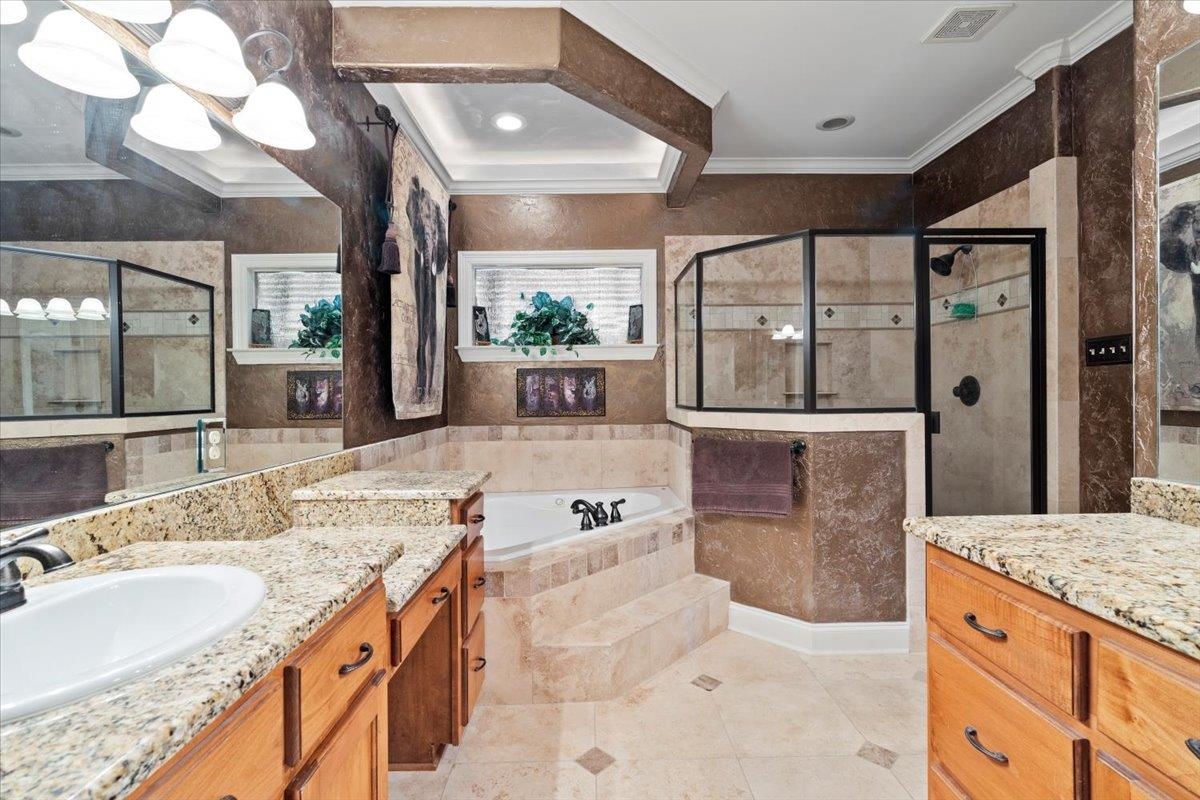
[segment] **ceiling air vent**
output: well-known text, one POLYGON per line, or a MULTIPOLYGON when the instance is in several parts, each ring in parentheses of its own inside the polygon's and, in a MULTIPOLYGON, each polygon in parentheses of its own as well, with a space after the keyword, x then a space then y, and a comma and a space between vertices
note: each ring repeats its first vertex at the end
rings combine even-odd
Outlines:
POLYGON ((991 5, 977 5, 952 7, 923 40, 926 43, 944 43, 976 41, 992 28, 1012 8, 1012 4, 995 4, 991 5))

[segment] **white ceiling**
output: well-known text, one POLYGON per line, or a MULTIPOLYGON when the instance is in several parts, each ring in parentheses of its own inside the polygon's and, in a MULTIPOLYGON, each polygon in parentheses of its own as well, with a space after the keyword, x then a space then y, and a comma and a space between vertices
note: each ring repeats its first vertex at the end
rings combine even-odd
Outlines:
MULTIPOLYGON (((34 0, 29 3, 29 17, 22 23, 0 27, 0 125, 21 132, 20 137, 0 136, 0 180, 51 180, 126 179, 122 176, 85 157, 83 113, 85 97, 43 79, 26 68, 17 57, 18 46, 31 39, 42 17, 63 7, 57 0, 34 0)), ((128 130, 124 145, 221 197, 278 196, 320 196, 311 187, 252 143, 214 120, 223 142, 219 148, 203 153, 191 153, 158 146, 128 130)))
MULTIPOLYGON (((926 44, 921 41, 953 6, 991 4, 970 0, 629 0, 330 0, 335 5, 560 5, 715 108, 713 156, 705 172, 912 172, 1033 91, 1033 79, 1055 65, 1071 63, 1130 24, 1132 0, 1011 0, 1012 9, 977 42, 926 44), (840 114, 855 114, 855 125, 830 134, 814 129, 818 120, 840 114)), ((631 191, 619 175, 605 185, 579 174, 584 151, 593 151, 599 164, 619 156, 618 140, 631 148, 623 163, 641 170, 644 184, 650 149, 621 128, 623 123, 595 124, 595 110, 552 87, 504 86, 376 86, 371 91, 396 112, 428 154, 435 156, 452 191, 512 192, 534 180, 542 191, 631 191), (488 111, 530 102, 537 108, 526 131, 498 138, 487 129, 488 111)))

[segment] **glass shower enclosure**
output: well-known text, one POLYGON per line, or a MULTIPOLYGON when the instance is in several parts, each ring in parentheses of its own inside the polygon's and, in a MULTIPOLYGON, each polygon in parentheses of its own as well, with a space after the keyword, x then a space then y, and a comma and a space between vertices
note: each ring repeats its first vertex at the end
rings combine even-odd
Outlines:
POLYGON ((1045 510, 1044 230, 1036 229, 906 230, 814 229, 696 253, 674 283, 676 406, 692 410, 786 413, 858 413, 919 412, 926 415, 927 503, 930 514, 993 513, 1037 513, 1045 510))
POLYGON ((215 409, 214 352, 214 287, 119 260, 0 244, 0 371, 0 419, 15 420, 122 417, 211 412, 215 409))

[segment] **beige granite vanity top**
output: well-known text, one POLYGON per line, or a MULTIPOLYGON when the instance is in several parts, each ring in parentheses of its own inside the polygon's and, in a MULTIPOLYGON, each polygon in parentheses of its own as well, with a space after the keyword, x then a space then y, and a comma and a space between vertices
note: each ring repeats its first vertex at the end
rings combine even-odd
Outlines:
POLYGON ((402 471, 384 469, 345 473, 293 491, 293 501, 341 500, 406 500, 427 499, 455 500, 466 499, 481 489, 492 474, 485 471, 402 471))
POLYGON ((55 574, 30 580, 30 586, 117 570, 186 564, 221 564, 248 567, 266 581, 267 596, 259 610, 241 628, 200 651, 145 678, 65 706, 0 727, 0 784, 5 798, 123 798, 155 770, 375 579, 383 575, 390 608, 399 609, 465 534, 462 525, 431 528, 413 527, 293 529, 265 540, 136 543, 55 574))
POLYGON ((937 546, 1188 655, 1200 657, 1200 528, 1140 514, 1070 514, 1066 515, 979 516, 906 518, 904 530, 937 546))

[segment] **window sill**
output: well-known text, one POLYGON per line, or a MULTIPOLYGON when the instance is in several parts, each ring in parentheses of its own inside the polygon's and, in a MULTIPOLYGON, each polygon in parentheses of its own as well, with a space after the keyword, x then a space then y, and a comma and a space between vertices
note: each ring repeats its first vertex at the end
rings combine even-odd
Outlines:
POLYGON ((533 347, 528 357, 519 349, 514 353, 508 346, 487 345, 457 346, 456 350, 464 363, 499 362, 597 361, 651 360, 657 355, 659 344, 618 344, 616 345, 579 345, 568 351, 562 346, 557 346, 558 354, 548 352, 543 356, 533 347))
POLYGON ((228 350, 239 365, 292 365, 315 364, 341 364, 341 356, 333 357, 325 350, 310 354, 307 350, 299 348, 231 348, 228 350))

